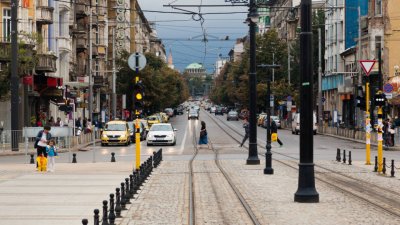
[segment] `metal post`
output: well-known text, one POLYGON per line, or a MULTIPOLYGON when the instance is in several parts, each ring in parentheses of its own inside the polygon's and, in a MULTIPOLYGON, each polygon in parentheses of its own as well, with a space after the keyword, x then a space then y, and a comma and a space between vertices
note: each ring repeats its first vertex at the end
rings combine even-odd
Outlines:
POLYGON ((322 128, 323 126, 323 120, 322 109, 323 105, 322 96, 322 73, 321 50, 321 44, 322 40, 321 35, 321 28, 318 28, 318 45, 319 43, 318 52, 318 119, 319 127, 322 128))
MULTIPOLYGON (((378 144, 378 152, 377 150, 378 158, 378 172, 382 172, 383 162, 383 130, 383 106, 378 106, 378 113, 377 111, 378 117, 378 132, 377 136, 378 144)), ((382 94, 382 72, 381 68, 382 66, 381 53, 381 49, 379 49, 378 52, 378 61, 379 59, 378 70, 379 82, 378 93, 382 94)))
POLYGON ((249 153, 246 164, 251 165, 257 165, 261 163, 258 157, 257 146, 257 137, 256 114, 256 103, 257 99, 256 86, 256 36, 255 38, 256 32, 256 25, 249 17, 257 12, 257 7, 254 0, 250 0, 250 5, 248 17, 249 24, 250 30, 249 34, 250 40, 250 60, 249 83, 249 109, 250 113, 249 118, 250 131, 249 136, 249 153))
POLYGON ((290 86, 291 82, 291 54, 290 56, 291 52, 291 48, 289 40, 287 41, 288 55, 288 83, 290 86))
POLYGON ((92 4, 90 0, 90 5, 89 24, 89 33, 88 31, 89 39, 89 64, 88 68, 89 80, 89 104, 88 111, 90 120, 93 121, 93 87, 92 78, 93 80, 92 73, 92 53, 93 55, 92 48, 92 4))
POLYGON ((267 133, 266 153, 265 158, 266 156, 266 166, 264 170, 264 174, 273 174, 274 172, 273 168, 272 167, 272 162, 271 143, 271 127, 270 122, 271 110, 270 101, 271 91, 270 89, 271 77, 267 75, 267 97, 266 101, 267 111, 267 133))
POLYGON ((365 118, 365 123, 366 129, 365 127, 366 133, 366 165, 371 165, 370 158, 371 158, 370 143, 371 132, 370 115, 370 93, 369 80, 369 76, 367 76, 366 79, 366 83, 365 87, 366 97, 365 96, 366 102, 366 110, 365 114, 366 120, 365 118))
POLYGON ((116 56, 115 41, 115 28, 113 28, 112 31, 112 38, 113 38, 112 42, 113 46, 112 59, 112 96, 112 106, 113 114, 114 118, 117 114, 116 113, 116 64, 115 60, 116 56))
POLYGON ((311 203, 319 202, 319 195, 315 187, 314 165, 313 160, 313 148, 314 150, 313 141, 313 98, 312 59, 312 35, 311 0, 301 0, 301 16, 300 51, 300 117, 301 115, 300 126, 302 130, 300 133, 300 156, 299 171, 298 188, 294 196, 294 201, 298 202, 311 203))
MULTIPOLYGON (((11 7, 11 132, 19 130, 19 114, 20 116, 19 107, 19 86, 18 63, 18 8, 19 0, 12 0, 11 7)), ((11 136, 11 147, 12 151, 19 151, 18 137, 18 133, 11 136)))

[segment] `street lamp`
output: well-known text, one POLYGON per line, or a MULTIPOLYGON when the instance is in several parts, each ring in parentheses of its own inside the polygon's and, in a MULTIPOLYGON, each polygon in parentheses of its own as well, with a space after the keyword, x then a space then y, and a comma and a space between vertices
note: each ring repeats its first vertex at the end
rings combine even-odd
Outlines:
POLYGON ((272 167, 272 163, 271 142, 271 129, 270 125, 271 109, 270 100, 271 92, 270 88, 271 78, 270 74, 268 74, 269 68, 276 69, 280 68, 280 65, 276 65, 274 64, 270 65, 264 64, 258 65, 259 68, 266 68, 267 78, 267 95, 266 99, 267 117, 267 127, 266 138, 267 142, 266 143, 266 156, 265 154, 266 160, 266 166, 264 170, 264 174, 273 174, 274 172, 273 168, 272 167))
POLYGON ((247 161, 247 165, 257 165, 261 163, 258 157, 257 146, 257 137, 256 114, 256 99, 257 95, 256 90, 256 33, 256 23, 258 20, 257 6, 254 0, 250 0, 248 17, 246 21, 249 25, 250 52, 250 58, 249 81, 249 109, 250 113, 249 118, 250 131, 249 136, 249 153, 247 161))
POLYGON ((311 20, 312 22, 311 11, 312 7, 311 0, 301 0, 301 22, 300 45, 300 125, 301 129, 300 136, 300 160, 299 167, 298 188, 294 196, 294 202, 313 203, 319 202, 319 195, 315 187, 314 165, 313 160, 313 89, 312 50, 312 39, 311 20))

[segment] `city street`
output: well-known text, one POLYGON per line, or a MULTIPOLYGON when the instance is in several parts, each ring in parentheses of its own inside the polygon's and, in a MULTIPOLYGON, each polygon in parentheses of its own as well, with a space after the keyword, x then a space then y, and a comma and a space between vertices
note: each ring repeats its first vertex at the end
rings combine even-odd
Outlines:
MULTIPOLYGON (((85 151, 76 152, 78 164, 68 163, 69 157, 68 153, 63 153, 56 161, 56 171, 52 173, 42 173, 35 171, 34 165, 26 164, 23 156, 5 156, 0 158, 0 180, 0 220, 2 225, 31 224, 79 224, 82 218, 92 218, 94 208, 101 208, 101 202, 106 199, 132 170, 135 158, 134 151, 134 144, 127 147, 114 147, 88 146, 85 151), (111 151, 116 153, 116 163, 111 163, 111 151)), ((173 125, 177 130, 178 137, 176 146, 157 146, 147 147, 144 140, 142 144, 141 159, 145 160, 155 151, 162 147, 164 159, 161 165, 165 164, 172 168, 185 170, 185 165, 191 158, 194 150, 193 143, 193 132, 196 131, 197 138, 200 127, 200 121, 205 121, 207 125, 208 135, 213 147, 221 151, 219 158, 223 161, 232 161, 244 167, 247 154, 247 147, 240 148, 237 140, 241 140, 244 131, 241 121, 226 121, 226 116, 216 116, 202 110, 199 120, 188 120, 186 115, 176 116, 170 120, 173 125)), ((362 167, 365 155, 363 144, 320 135, 315 135, 315 161, 317 165, 330 164, 336 159, 336 148, 352 150, 353 164, 362 167)), ((278 136, 284 144, 282 148, 273 143, 273 158, 293 162, 297 161, 290 157, 298 158, 299 146, 299 135, 292 135, 290 131, 281 129, 278 136)), ((206 147, 201 147, 197 160, 206 162, 214 159, 212 152, 206 147)), ((266 150, 261 147, 265 145, 265 128, 258 127, 259 154, 266 150)), ((398 152, 385 151, 384 156, 390 159, 400 160, 398 152)), ((186 180, 185 172, 175 174, 176 179, 186 180)), ((273 161, 277 175, 285 170, 279 171, 280 166, 273 161)), ((172 199, 162 204, 181 204, 172 199)), ((183 221, 171 221, 172 224, 183 224, 183 221)), ((260 173, 263 167, 263 158, 260 154, 261 166, 260 173)), ((163 173, 163 165, 155 173, 163 173)), ((125 212, 128 218, 135 218, 130 216, 129 212, 125 212)), ((163 194, 169 195, 170 191, 166 190, 163 194)), ((326 197, 322 192, 322 200, 326 197)), ((377 153, 374 149, 372 156, 377 153)), ((371 172, 374 167, 370 166, 371 172)), ((145 194, 147 189, 143 188, 145 194)), ((202 170, 207 170, 208 166, 202 170)))

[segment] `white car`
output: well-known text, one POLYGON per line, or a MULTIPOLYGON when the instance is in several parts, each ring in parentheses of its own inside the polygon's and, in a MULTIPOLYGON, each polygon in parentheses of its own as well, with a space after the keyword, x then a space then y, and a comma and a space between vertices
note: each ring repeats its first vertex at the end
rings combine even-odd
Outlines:
POLYGON ((216 109, 216 107, 214 106, 210 108, 210 113, 215 113, 216 109))
POLYGON ((148 132, 146 140, 147 140, 147 146, 158 144, 156 145, 176 145, 176 133, 177 129, 174 129, 171 124, 167 123, 159 123, 157 124, 153 124, 148 132))
MULTIPOLYGON (((296 113, 293 115, 292 126, 292 134, 299 134, 300 130, 300 113, 296 113)), ((317 133, 317 122, 316 115, 314 112, 313 117, 313 132, 315 136, 317 133)))

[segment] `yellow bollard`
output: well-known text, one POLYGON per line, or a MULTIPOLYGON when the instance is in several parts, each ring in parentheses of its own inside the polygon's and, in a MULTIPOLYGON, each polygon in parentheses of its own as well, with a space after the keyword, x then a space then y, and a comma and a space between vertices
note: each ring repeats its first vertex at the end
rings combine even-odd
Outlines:
POLYGON ((140 132, 139 119, 136 119, 135 128, 135 137, 136 153, 136 170, 138 170, 140 166, 140 132))

